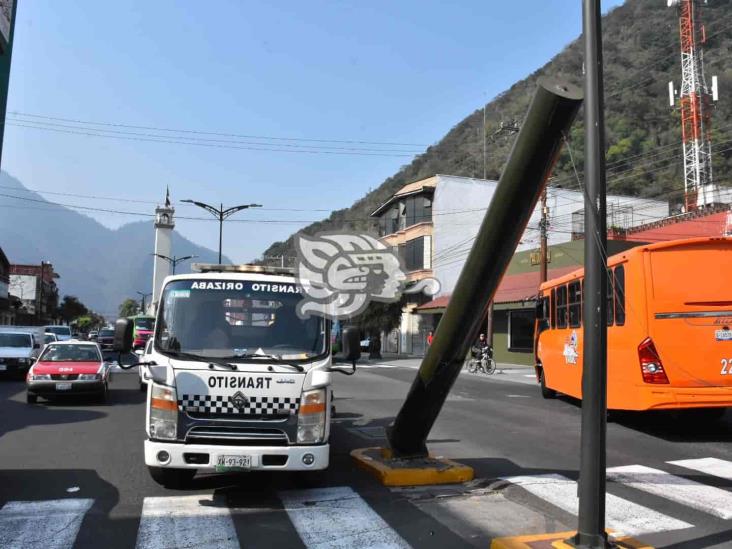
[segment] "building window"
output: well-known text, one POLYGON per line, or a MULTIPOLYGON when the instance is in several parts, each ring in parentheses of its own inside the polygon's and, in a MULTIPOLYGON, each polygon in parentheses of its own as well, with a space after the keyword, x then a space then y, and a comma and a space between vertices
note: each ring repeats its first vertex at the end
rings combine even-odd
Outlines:
POLYGON ((410 196, 405 199, 406 221, 406 227, 408 227, 426 221, 431 221, 431 212, 432 202, 431 198, 424 196, 410 196))
POLYGON ((534 320, 535 314, 532 309, 519 309, 517 310, 510 310, 508 313, 509 332, 508 343, 508 351, 514 351, 524 352, 533 350, 534 328, 534 320))
POLYGON ((581 323, 582 299, 582 295, 580 283, 578 280, 570 283, 568 287, 569 299, 569 326, 573 328, 580 327, 581 323))
POLYGON ((615 307, 615 325, 622 326, 625 322, 625 287, 624 266, 620 265, 614 269, 614 285, 615 307))
POLYGON ((556 294, 557 298, 556 315, 557 315, 556 322, 557 329, 567 328, 567 287, 563 285, 557 288, 556 294))
POLYGON ((420 237, 406 242, 404 250, 404 260, 405 268, 409 271, 420 270, 424 268, 424 237, 420 237))

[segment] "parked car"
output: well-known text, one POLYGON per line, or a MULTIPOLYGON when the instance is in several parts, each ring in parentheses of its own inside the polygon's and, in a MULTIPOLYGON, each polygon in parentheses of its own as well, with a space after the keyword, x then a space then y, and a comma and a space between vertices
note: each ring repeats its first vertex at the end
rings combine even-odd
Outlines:
POLYGON ((16 373, 25 374, 31 366, 41 346, 41 342, 36 339, 36 334, 29 331, 13 330, 4 330, 0 332, 0 373, 16 373))
POLYGON ((96 343, 72 341, 59 341, 48 344, 29 371, 26 379, 27 391, 27 402, 31 404, 36 403, 39 396, 47 398, 70 394, 79 395, 94 395, 104 402, 107 398, 111 371, 110 365, 104 361, 100 348, 96 343))
POLYGON ((64 341, 72 339, 72 334, 71 330, 69 326, 59 325, 50 325, 44 327, 44 331, 56 334, 59 341, 64 341))
POLYGON ((97 342, 102 350, 110 350, 113 348, 114 336, 114 329, 110 328, 102 328, 98 333, 97 338, 97 342))

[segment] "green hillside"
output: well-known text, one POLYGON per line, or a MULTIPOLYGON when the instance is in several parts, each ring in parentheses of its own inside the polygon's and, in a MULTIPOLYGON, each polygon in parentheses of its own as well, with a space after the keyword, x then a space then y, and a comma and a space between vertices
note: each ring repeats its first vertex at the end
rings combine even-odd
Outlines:
MULTIPOLYGON (((680 82, 680 59, 677 12, 660 1, 628 0, 625 4, 609 12, 603 20, 605 73, 608 188, 610 192, 666 199, 675 204, 682 202, 683 184, 679 113, 668 105, 668 82, 673 81, 678 89, 680 82)), ((456 125, 439 141, 349 208, 333 212, 328 218, 302 229, 306 233, 345 228, 355 230, 374 230, 374 224, 367 216, 379 204, 404 184, 439 173, 444 174, 478 177, 483 176, 483 111, 478 109, 456 125)), ((718 75, 720 96, 713 115, 714 177, 719 184, 728 186, 732 180, 732 64, 729 60, 732 47, 732 3, 720 0, 710 0, 702 15, 706 27, 705 72, 709 86, 713 75, 718 75)), ((514 136, 505 132, 494 137, 502 122, 522 121, 538 78, 549 75, 582 85, 582 47, 579 37, 543 67, 495 98, 486 108, 488 145, 487 178, 498 179, 514 136)), ((566 149, 556 166, 552 184, 570 188, 578 187, 566 149)), ((570 142, 577 168, 582 172, 583 158, 583 130, 581 114, 573 128, 570 142)), ((284 242, 276 242, 265 252, 265 256, 292 256, 292 237, 284 242)))

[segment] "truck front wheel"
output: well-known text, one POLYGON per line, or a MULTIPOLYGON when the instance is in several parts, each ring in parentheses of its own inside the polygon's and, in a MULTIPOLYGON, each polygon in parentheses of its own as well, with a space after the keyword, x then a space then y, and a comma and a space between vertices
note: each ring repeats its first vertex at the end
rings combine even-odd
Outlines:
POLYGON ((167 488, 174 489, 184 489, 190 483, 195 475, 196 471, 195 469, 182 469, 148 466, 149 472, 155 482, 167 488))

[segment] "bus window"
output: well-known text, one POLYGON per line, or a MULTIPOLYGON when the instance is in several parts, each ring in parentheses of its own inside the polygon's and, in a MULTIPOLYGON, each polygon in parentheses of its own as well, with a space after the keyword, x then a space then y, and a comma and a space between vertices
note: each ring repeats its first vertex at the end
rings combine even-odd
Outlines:
POLYGON ((580 327, 581 322, 582 297, 580 283, 578 280, 570 283, 568 287, 569 297, 569 326, 573 328, 580 327))
POLYGON ((556 328, 556 294, 555 289, 552 289, 550 293, 551 293, 550 302, 550 324, 552 329, 556 328))
POLYGON ((607 301, 606 305, 607 307, 607 326, 612 326, 614 321, 613 294, 613 270, 608 268, 607 273, 607 287, 606 291, 607 301))
POLYGON ((567 287, 564 285, 557 287, 557 308, 556 306, 557 314, 557 328, 561 329, 567 327, 567 287))
POLYGON ((624 265, 620 265, 615 268, 614 273, 615 319, 616 325, 621 326, 625 324, 625 296, 624 273, 624 265))

